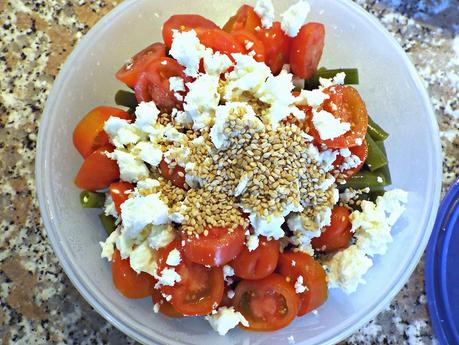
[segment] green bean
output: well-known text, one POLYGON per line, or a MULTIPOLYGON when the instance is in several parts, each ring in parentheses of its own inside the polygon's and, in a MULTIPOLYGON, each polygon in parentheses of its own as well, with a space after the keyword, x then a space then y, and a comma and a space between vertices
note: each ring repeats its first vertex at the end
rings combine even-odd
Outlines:
POLYGON ((115 95, 115 102, 117 105, 124 106, 130 108, 135 108, 138 104, 137 100, 134 93, 128 91, 122 90, 118 90, 116 94, 115 95))
POLYGON ((367 134, 365 138, 368 146, 368 155, 366 160, 365 161, 366 166, 371 170, 369 171, 374 171, 388 164, 388 161, 385 154, 383 152, 371 137, 367 132, 367 134))
POLYGON ((105 199, 105 195, 101 193, 96 193, 89 191, 82 191, 80 194, 80 203, 83 208, 100 208, 104 206, 105 199))
POLYGON ((385 131, 376 123, 374 121, 369 115, 368 117, 368 134, 372 137, 374 141, 383 141, 387 139, 389 135, 386 131, 385 131))
MULTIPOLYGON (((377 170, 381 173, 382 173, 388 185, 392 184, 392 181, 389 166, 389 161, 388 164, 377 170)), ((385 155, 387 160, 387 156, 385 146, 383 141, 377 141, 375 142, 376 144, 385 155)))
POLYGON ((329 79, 335 77, 338 73, 343 72, 346 74, 344 81, 344 84, 359 84, 359 78, 358 69, 354 68, 332 69, 328 69, 322 67, 322 68, 318 69, 314 76, 312 78, 305 80, 305 89, 311 90, 319 87, 320 83, 319 78, 324 78, 329 79))
POLYGON ((363 189, 369 187, 371 191, 377 191, 381 190, 388 185, 387 181, 382 173, 378 171, 372 172, 365 170, 361 170, 350 178, 346 183, 342 185, 338 185, 339 190, 343 190, 347 188, 359 189, 363 189))
POLYGON ((109 235, 114 231, 115 231, 116 226, 115 224, 116 220, 114 217, 105 215, 105 213, 101 213, 99 216, 99 218, 102 224, 108 235, 109 235))

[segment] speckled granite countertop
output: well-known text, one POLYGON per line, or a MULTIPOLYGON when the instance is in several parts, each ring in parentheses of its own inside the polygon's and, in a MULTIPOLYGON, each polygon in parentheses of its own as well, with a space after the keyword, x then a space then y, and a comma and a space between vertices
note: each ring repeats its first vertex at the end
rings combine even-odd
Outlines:
MULTIPOLYGON (((34 161, 37 134, 40 118, 47 96, 57 72, 74 45, 96 21, 121 1, 47 0, 0 0, 0 88, 0 219, 1 223, 0 234, 0 344, 47 344, 56 343, 91 344, 130 344, 134 342, 109 324, 88 305, 75 289, 62 270, 47 239, 41 221, 35 196, 34 161)), ((444 188, 448 186, 459 172, 459 0, 358 0, 357 2, 379 18, 400 43, 413 60, 430 93, 440 127, 444 157, 444 188)), ((423 263, 421 262, 409 281, 391 304, 371 322, 348 339, 342 344, 430 344, 434 342, 426 305, 426 298, 423 286, 423 263)))

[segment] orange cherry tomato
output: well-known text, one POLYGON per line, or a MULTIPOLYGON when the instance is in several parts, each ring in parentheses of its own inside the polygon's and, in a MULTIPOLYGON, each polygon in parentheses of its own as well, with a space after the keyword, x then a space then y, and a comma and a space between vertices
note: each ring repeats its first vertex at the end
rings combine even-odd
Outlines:
MULTIPOLYGON (((189 261, 186 256, 181 255, 182 260, 180 264, 174 267, 175 271, 181 276, 180 282, 176 282, 174 286, 168 286, 162 285, 160 288, 162 293, 172 297, 170 302, 177 312, 181 313, 186 316, 206 315, 210 313, 215 307, 219 305, 222 299, 224 288, 223 272, 221 268, 209 268, 189 261)), ((173 248, 181 250, 179 241, 175 241, 165 248, 159 250, 158 271, 159 275, 164 268, 169 267, 166 263, 169 253, 173 248)))
POLYGON ((366 140, 363 140, 362 145, 350 147, 349 149, 352 155, 356 155, 360 160, 361 162, 358 166, 342 171, 339 170, 340 166, 344 163, 345 159, 342 155, 339 154, 333 163, 336 172, 338 172, 342 175, 347 179, 351 177, 359 171, 360 171, 368 155, 368 148, 366 140))
POLYGON ((258 331, 271 331, 280 329, 290 324, 297 314, 299 300, 293 287, 286 281, 284 277, 275 273, 273 273, 266 278, 259 280, 244 280, 239 283, 235 290, 236 294, 233 301, 233 305, 237 311, 243 314, 249 323, 249 327, 242 327, 249 330, 258 331))
POLYGON ((327 253, 334 252, 338 250, 348 248, 352 236, 351 229, 352 225, 349 218, 350 214, 349 210, 345 207, 341 206, 337 206, 332 211, 331 220, 331 224, 323 229, 320 237, 313 238, 311 242, 313 249, 327 253))
POLYGON ((310 256, 304 253, 298 252, 285 252, 279 256, 278 272, 287 279, 293 288, 300 274, 303 278, 303 285, 308 288, 302 293, 298 294, 300 300, 298 312, 298 316, 301 316, 315 309, 324 303, 328 296, 328 291, 325 272, 321 265, 310 256))
POLYGON ((255 280, 264 278, 271 274, 276 268, 279 255, 279 241, 273 240, 268 241, 265 237, 259 237, 259 246, 253 251, 249 252, 248 248, 244 247, 241 252, 233 261, 231 265, 234 269, 236 275, 241 278, 246 279, 255 280))
POLYGON ((129 197, 129 193, 134 190, 134 185, 130 183, 122 181, 114 183, 112 183, 109 187, 109 191, 115 205, 116 210, 119 216, 121 213, 121 204, 125 202, 128 198, 129 197))
POLYGON ((185 180, 185 169, 179 165, 175 165, 175 167, 171 169, 167 163, 163 160, 160 163, 159 168, 161 175, 168 180, 172 182, 173 185, 180 188, 184 188, 185 180))
POLYGON ((217 51, 223 54, 227 55, 231 58, 231 53, 239 53, 243 51, 241 47, 236 40, 232 35, 220 29, 210 29, 202 30, 197 30, 197 35, 200 41, 205 47, 210 48, 215 52, 217 51))
POLYGON ((169 77, 178 77, 185 78, 182 66, 174 59, 163 57, 150 62, 138 79, 134 88, 136 97, 139 102, 147 102, 153 100, 160 109, 165 112, 171 112, 173 108, 181 109, 182 105, 182 101, 176 98, 173 91, 170 90, 169 77))
POLYGON ((256 61, 260 62, 264 62, 265 58, 265 48, 262 42, 252 33, 248 31, 242 30, 237 31, 233 31, 231 34, 242 49, 244 54, 254 54, 253 57, 256 61))
POLYGON ((159 311, 165 315, 174 318, 180 318, 184 316, 184 315, 176 311, 172 304, 167 301, 166 300, 162 295, 160 291, 154 288, 152 294, 152 298, 153 304, 159 303, 159 311))
POLYGON ((303 26, 300 30, 297 36, 293 38, 290 50, 290 61, 291 71, 297 76, 301 78, 308 79, 314 75, 316 71, 321 58, 324 46, 325 34, 325 28, 323 24, 311 22, 303 26))
POLYGON ((171 16, 168 20, 164 22, 162 32, 163 38, 166 45, 169 49, 171 47, 173 38, 173 30, 177 30, 182 32, 200 28, 201 29, 220 29, 215 23, 210 20, 199 15, 188 15, 175 15, 171 16))
POLYGON ((105 106, 100 106, 93 109, 82 118, 73 131, 73 142, 75 147, 84 158, 88 157, 93 152, 100 147, 109 144, 109 139, 104 130, 104 124, 111 116, 118 117, 122 119, 131 120, 133 116, 122 110, 117 108, 105 106))
POLYGON ((255 11, 253 7, 248 5, 244 5, 240 7, 235 15, 231 17, 223 27, 223 30, 229 33, 234 31, 243 30, 254 33, 256 31, 255 28, 260 27, 261 29, 261 19, 255 11))
POLYGON ((117 162, 107 157, 106 152, 113 152, 113 146, 107 145, 99 148, 86 158, 79 170, 75 179, 75 183, 79 188, 94 191, 108 188, 110 184, 120 179, 120 175, 119 168, 117 162))
POLYGON ((274 22, 271 28, 263 28, 255 32, 256 36, 263 44, 265 48, 265 63, 270 67, 273 74, 277 75, 281 70, 283 66, 289 62, 290 46, 293 39, 286 35, 281 28, 280 22, 274 22))
POLYGON ((152 44, 136 54, 127 62, 121 67, 115 75, 117 79, 124 83, 128 86, 132 88, 134 87, 140 75, 149 64, 152 61, 158 58, 162 57, 166 57, 166 48, 164 44, 158 42, 152 44))
POLYGON ((142 272, 139 274, 132 269, 130 265, 129 259, 122 259, 118 250, 114 251, 112 263, 112 276, 113 282, 118 291, 126 297, 135 299, 150 296, 153 290, 155 283, 154 277, 149 274, 142 272))
POLYGON ((229 229, 225 227, 216 227, 208 228, 208 235, 201 234, 197 239, 195 235, 189 235, 183 232, 182 233, 182 240, 185 241, 183 250, 186 257, 191 261, 202 265, 217 266, 222 266, 234 259, 243 249, 245 240, 245 231, 241 225, 234 229, 229 229))

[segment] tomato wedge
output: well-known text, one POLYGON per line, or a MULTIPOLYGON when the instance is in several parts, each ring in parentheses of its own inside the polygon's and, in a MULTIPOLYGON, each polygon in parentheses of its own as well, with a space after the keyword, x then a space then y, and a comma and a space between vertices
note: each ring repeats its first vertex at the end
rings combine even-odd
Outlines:
POLYGON ((166 48, 164 44, 158 42, 152 44, 136 54, 127 62, 121 67, 115 75, 117 79, 124 83, 128 86, 132 88, 134 87, 140 75, 149 63, 157 58, 164 57, 166 56, 166 48))
POLYGON ((208 235, 201 234, 197 239, 195 235, 189 235, 182 232, 182 238, 185 242, 183 250, 186 257, 191 261, 202 265, 215 266, 220 266, 224 265, 232 260, 241 252, 244 247, 245 235, 245 231, 241 225, 234 229, 229 229, 225 227, 216 227, 208 228, 208 235))
POLYGON ((109 191, 115 205, 115 208, 119 216, 121 213, 121 204, 125 202, 128 198, 129 197, 129 193, 134 190, 134 185, 130 183, 122 181, 114 183, 112 183, 109 187, 109 191))
POLYGON ((325 34, 325 28, 323 24, 311 22, 303 26, 300 30, 297 36, 293 38, 290 50, 290 61, 291 71, 297 76, 301 78, 308 79, 314 75, 316 71, 321 58, 324 46, 325 34))
POLYGON ((175 167, 171 169, 167 163, 163 160, 160 163, 159 168, 161 175, 168 180, 172 182, 173 185, 180 188, 184 188, 185 180, 185 169, 179 165, 175 165, 175 167))
POLYGON ((231 53, 239 53, 243 51, 242 47, 238 43, 232 35, 220 29, 208 29, 204 30, 197 30, 197 35, 200 41, 205 47, 210 48, 215 52, 217 51, 223 54, 227 55, 231 58, 231 53))
POLYGON ((86 158, 79 170, 75 179, 75 183, 79 188, 94 191, 108 188, 110 184, 120 179, 120 175, 119 168, 117 162, 107 157, 106 152, 113 152, 113 146, 108 145, 99 148, 86 158))
POLYGON ((244 30, 238 30, 240 31, 235 31, 231 33, 234 38, 239 45, 242 49, 244 54, 252 55, 255 60, 259 62, 264 62, 265 58, 265 48, 262 42, 252 33, 248 31, 244 30))
POLYGON ((178 77, 185 78, 182 66, 178 64, 178 62, 171 58, 163 57, 152 61, 146 68, 137 81, 134 88, 136 97, 139 102, 143 102, 154 101, 160 110, 170 113, 174 107, 181 109, 182 105, 182 101, 176 98, 173 91, 170 90, 169 77, 178 77))
POLYGON ((356 173, 361 170, 364 163, 368 156, 368 147, 365 139, 360 146, 355 146, 348 148, 352 155, 356 155, 360 159, 361 163, 357 166, 353 168, 347 169, 343 171, 340 171, 340 166, 344 163, 345 159, 340 153, 336 159, 333 163, 336 172, 347 179, 351 177, 356 173))
POLYGON ((234 31, 243 30, 250 32, 255 33, 257 27, 261 27, 261 19, 255 11, 253 7, 248 5, 244 5, 240 7, 235 15, 231 17, 223 27, 223 30, 229 33, 234 31))
POLYGON ((330 99, 325 100, 322 108, 332 114, 342 122, 346 122, 351 124, 351 129, 344 134, 334 139, 322 140, 318 132, 314 127, 312 121, 312 117, 308 115, 309 134, 313 136, 316 143, 320 145, 323 144, 329 148, 348 148, 359 145, 364 141, 368 125, 368 115, 365 104, 357 90, 351 86, 345 85, 334 85, 325 89, 324 92, 330 95, 330 99))
MULTIPOLYGON (((181 313, 186 316, 208 315, 215 307, 219 305, 222 299, 224 288, 223 272, 221 268, 209 268, 192 262, 182 255, 182 259, 180 264, 174 268, 181 278, 180 282, 176 282, 174 286, 161 285, 160 289, 163 294, 172 296, 170 302, 177 312, 181 313)), ((170 267, 166 263, 169 252, 175 248, 181 251, 180 245, 180 241, 174 241, 166 248, 159 250, 158 274, 166 267, 170 267)))
POLYGON ((242 327, 249 330, 258 331, 271 331, 280 329, 290 324, 297 314, 299 301, 294 289, 281 275, 274 273, 263 279, 259 280, 244 280, 239 283, 235 290, 236 294, 233 301, 233 305, 237 311, 243 314, 249 323, 249 327, 242 327))
POLYGON ((184 31, 188 31, 199 28, 202 29, 220 29, 215 23, 208 19, 202 16, 198 15, 193 15, 187 14, 185 15, 175 15, 171 16, 168 20, 164 22, 162 32, 163 38, 166 45, 169 49, 171 47, 173 38, 173 30, 184 31))
POLYGON ((265 63, 270 67, 273 74, 278 74, 281 70, 283 66, 289 62, 290 47, 291 45, 292 39, 285 34, 281 28, 280 22, 274 22, 271 28, 263 28, 255 33, 257 37, 263 44, 265 48, 265 63))
POLYGON ((268 241, 265 237, 260 236, 259 241, 259 246, 253 251, 249 252, 248 248, 244 247, 241 252, 233 261, 231 265, 234 269, 236 275, 241 278, 253 280, 265 278, 271 274, 276 268, 279 255, 279 241, 273 240, 268 241))
POLYGON ((315 309, 321 305, 326 301, 328 295, 328 291, 325 272, 321 265, 310 256, 304 253, 298 252, 285 252, 279 256, 278 270, 290 283, 293 288, 299 276, 302 276, 303 280, 303 284, 302 285, 308 288, 302 293, 298 294, 300 300, 298 312, 298 316, 301 316, 315 309))
POLYGON ((82 118, 73 131, 73 142, 75 147, 84 158, 88 157, 89 155, 102 146, 109 144, 109 139, 104 130, 104 124, 111 116, 118 117, 122 119, 131 120, 133 116, 122 110, 117 108, 105 106, 100 106, 93 109, 82 118))
POLYGON ((166 300, 162 295, 160 291, 156 289, 153 289, 153 291, 151 295, 152 297, 153 304, 159 303, 159 311, 165 315, 171 317, 176 318, 180 318, 184 315, 176 311, 172 304, 167 301, 166 300))
POLYGON ((138 298, 143 298, 151 295, 155 281, 154 277, 149 274, 142 272, 139 274, 132 269, 130 265, 129 259, 122 259, 118 250, 114 251, 112 263, 112 276, 113 282, 118 291, 126 297, 135 299, 138 298))
POLYGON ((311 242, 314 249, 328 253, 334 252, 348 247, 352 236, 351 229, 352 225, 349 218, 350 214, 349 210, 343 206, 337 206, 332 211, 331 220, 331 224, 323 229, 320 237, 313 238, 311 242))

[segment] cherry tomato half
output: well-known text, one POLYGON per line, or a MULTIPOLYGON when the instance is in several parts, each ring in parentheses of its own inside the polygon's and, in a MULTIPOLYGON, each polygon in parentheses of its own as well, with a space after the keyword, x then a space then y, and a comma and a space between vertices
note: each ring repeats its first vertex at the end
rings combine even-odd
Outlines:
POLYGON ((93 152, 100 147, 109 144, 109 139, 104 130, 104 123, 112 116, 128 120, 132 119, 132 116, 123 110, 117 108, 105 106, 100 106, 93 109, 82 118, 73 131, 73 142, 75 147, 84 158, 88 157, 93 152))
POLYGON ((216 51, 227 55, 231 58, 231 53, 239 53, 243 51, 241 47, 236 40, 232 35, 220 29, 207 29, 205 30, 197 30, 197 35, 200 41, 205 47, 210 48, 215 52, 216 51))
POLYGON ((152 298, 153 304, 159 303, 159 311, 167 316, 175 318, 180 318, 184 315, 176 311, 172 304, 167 301, 166 300, 162 295, 160 291, 154 288, 152 294, 152 298))
POLYGON ((343 206, 337 206, 332 211, 331 220, 331 224, 323 229, 320 237, 313 238, 311 242, 314 249, 320 251, 327 253, 330 253, 342 249, 347 248, 352 237, 351 229, 352 225, 349 218, 350 214, 349 210, 343 206))
POLYGON ((168 20, 164 22, 162 32, 163 38, 166 45, 169 49, 171 47, 173 38, 173 30, 184 31, 188 31, 199 28, 202 29, 220 29, 215 23, 208 19, 202 16, 198 15, 191 15, 187 14, 185 15, 175 15, 171 16, 168 20))
POLYGON ((132 88, 134 87, 140 75, 149 64, 152 61, 158 58, 166 56, 166 49, 164 44, 157 42, 147 47, 135 55, 127 62, 123 65, 115 75, 117 79, 124 83, 128 86, 132 88))
POLYGON ((234 259, 242 250, 244 246, 245 236, 245 230, 239 225, 236 229, 229 229, 225 227, 218 227, 208 228, 208 235, 201 234, 197 239, 195 235, 189 235, 185 233, 182 233, 182 238, 185 242, 183 250, 185 255, 190 261, 204 265, 215 266, 222 266, 234 259))
POLYGON ((356 155, 360 159, 361 163, 357 166, 353 168, 347 169, 343 171, 338 170, 343 163, 345 159, 342 155, 339 154, 333 164, 335 168, 336 172, 338 172, 347 179, 351 177, 356 173, 361 170, 368 155, 368 148, 366 140, 363 140, 362 145, 350 147, 349 149, 352 155, 356 155))
POLYGON ((112 275, 113 283, 120 293, 129 298, 143 298, 151 295, 155 282, 154 277, 149 274, 142 272, 139 274, 132 269, 130 265, 129 259, 122 259, 118 250, 114 251, 112 263, 112 275))
POLYGON ((273 240, 268 241, 265 237, 260 236, 259 241, 259 246, 253 251, 249 252, 248 248, 244 247, 241 252, 233 261, 231 265, 234 269, 236 275, 241 278, 246 279, 255 280, 264 278, 271 274, 276 268, 279 255, 279 241, 273 240))
POLYGON ((122 181, 114 183, 112 183, 109 187, 109 191, 115 205, 116 210, 119 216, 121 213, 121 204, 125 202, 128 198, 129 197, 129 193, 134 190, 134 185, 130 183, 122 181))
POLYGON ((229 33, 235 31, 241 30, 245 30, 252 33, 255 33, 255 28, 260 27, 261 29, 261 19, 255 11, 253 7, 248 5, 244 5, 240 7, 235 15, 231 17, 223 27, 223 30, 229 33))
POLYGON ((119 168, 117 162, 107 157, 106 152, 113 152, 113 146, 108 145, 99 148, 86 158, 79 170, 75 179, 75 183, 79 188, 94 191, 108 188, 110 184, 120 179, 120 175, 119 168))
POLYGON ((323 24, 317 23, 308 23, 301 28, 297 36, 293 38, 290 50, 290 61, 291 71, 297 76, 301 78, 308 79, 314 75, 316 71, 321 58, 324 46, 325 34, 325 28, 323 24))
POLYGON ((179 165, 175 165, 174 168, 171 169, 167 163, 163 160, 160 163, 159 168, 161 175, 168 180, 172 182, 173 185, 180 188, 184 188, 185 180, 185 169, 179 165))
POLYGON ((279 262, 278 267, 279 273, 283 275, 289 282, 293 288, 300 274, 303 278, 303 285, 308 288, 302 293, 298 294, 300 300, 298 312, 298 316, 301 316, 317 308, 326 301, 328 294, 325 272, 321 265, 310 256, 304 253, 298 252, 285 252, 279 256, 279 262))
POLYGON ((244 54, 253 54, 254 59, 259 62, 264 62, 265 58, 265 48, 263 44, 254 34, 244 30, 238 30, 240 31, 235 31, 231 33, 234 38, 239 45, 242 49, 244 54))
POLYGON ((280 329, 290 324, 297 314, 299 301, 294 289, 281 275, 274 273, 263 279, 259 280, 244 280, 239 283, 235 290, 236 295, 233 300, 233 305, 237 311, 243 314, 249 323, 249 327, 243 327, 249 330, 260 331, 271 331, 280 329))

